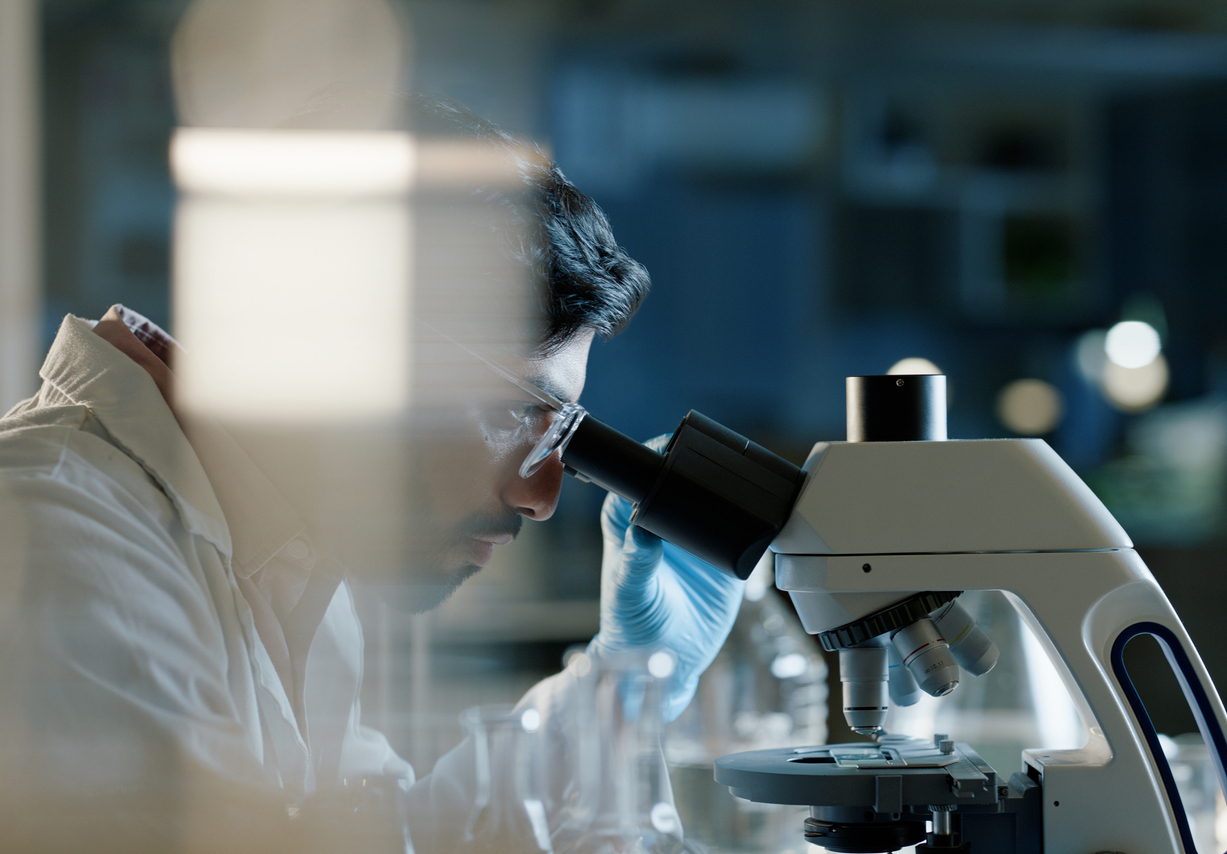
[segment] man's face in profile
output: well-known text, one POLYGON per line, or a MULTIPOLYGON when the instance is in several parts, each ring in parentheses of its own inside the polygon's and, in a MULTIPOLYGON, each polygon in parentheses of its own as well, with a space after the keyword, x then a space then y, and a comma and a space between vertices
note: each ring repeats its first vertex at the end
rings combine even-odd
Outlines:
MULTIPOLYGON (((541 522, 555 513, 564 469, 558 454, 551 456, 532 477, 521 478, 519 468, 550 422, 538 401, 508 381, 505 391, 453 414, 445 428, 415 448, 412 482, 414 492, 410 517, 412 556, 409 578, 415 612, 427 611, 443 602, 458 586, 488 562, 498 546, 509 544, 518 535, 524 518, 541 522)), ((585 329, 551 355, 504 364, 513 372, 565 402, 577 401, 583 388, 592 332, 585 329)))

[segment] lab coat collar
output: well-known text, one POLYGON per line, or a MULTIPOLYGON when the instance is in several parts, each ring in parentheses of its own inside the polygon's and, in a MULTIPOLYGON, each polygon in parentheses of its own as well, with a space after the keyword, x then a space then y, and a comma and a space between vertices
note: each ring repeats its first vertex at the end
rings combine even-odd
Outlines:
POLYGON ((305 525, 282 495, 241 448, 214 420, 196 414, 179 422, 166 397, 174 378, 165 363, 179 347, 171 336, 133 310, 117 304, 106 316, 121 320, 133 335, 103 338, 91 331, 92 323, 69 315, 64 321, 40 374, 69 401, 89 407, 115 441, 152 475, 182 513, 187 529, 204 537, 227 556, 237 577, 250 578, 290 541, 304 531, 305 525))
POLYGON ((233 543, 232 566, 235 575, 241 578, 250 578, 292 540, 304 532, 307 526, 276 488, 247 454, 223 428, 210 418, 193 415, 184 419, 184 428, 213 485, 214 492, 226 518, 235 521, 228 527, 233 543))
POLYGON ((204 468, 151 375, 136 362, 93 331, 91 323, 69 314, 63 321, 39 374, 64 400, 46 399, 45 403, 69 403, 89 408, 115 442, 147 471, 176 506, 188 530, 203 537, 229 557, 233 549, 225 518, 204 468))
POLYGON ((290 541, 304 532, 306 526, 281 493, 229 434, 213 419, 202 413, 186 413, 174 410, 174 377, 169 368, 182 353, 178 342, 154 323, 131 309, 115 304, 103 318, 122 321, 118 334, 108 334, 108 339, 149 373, 172 408, 209 480, 227 526, 232 545, 231 565, 238 578, 250 578, 290 541))

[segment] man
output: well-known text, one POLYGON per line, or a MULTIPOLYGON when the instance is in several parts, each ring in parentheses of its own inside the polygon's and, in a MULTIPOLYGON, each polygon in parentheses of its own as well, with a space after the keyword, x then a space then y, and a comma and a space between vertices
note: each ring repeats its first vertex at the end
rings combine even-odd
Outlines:
MULTIPOLYGON (((319 550, 290 503, 226 433, 193 421, 185 433, 174 407, 174 340, 138 314, 116 305, 96 324, 67 316, 41 371, 43 387, 0 422, 0 851, 213 851, 360 850, 373 839, 386 845, 404 818, 417 851, 453 851, 466 845, 465 820, 482 784, 472 774, 472 745, 463 745, 420 781, 380 735, 362 726, 357 700, 361 670, 361 638, 343 565, 319 550)), ((563 470, 556 455, 529 479, 519 476, 519 465, 550 420, 538 401, 513 386, 510 406, 481 405, 451 413, 447 451, 417 456, 410 582, 422 593, 418 608, 433 607, 518 533, 523 518, 542 522, 554 512, 563 470)), ((603 214, 550 163, 528 157, 518 161, 527 196, 491 196, 490 203, 530 225, 508 253, 535 274, 543 318, 535 349, 503 360, 503 368, 565 401, 579 399, 590 342, 621 330, 647 290, 647 273, 617 246, 603 214)), ((666 715, 678 714, 732 626, 742 586, 627 524, 627 503, 611 499, 606 508, 600 631, 589 649, 598 658, 627 649, 667 646, 679 659, 666 696, 666 715)), ((523 701, 537 709, 554 752, 554 792, 544 802, 551 830, 561 823, 578 673, 565 671, 534 688, 523 701)), ((510 150, 516 141, 465 109, 438 99, 413 97, 405 105, 416 132, 459 134, 510 150)), ((295 122, 308 127, 337 105, 324 104, 295 122)))

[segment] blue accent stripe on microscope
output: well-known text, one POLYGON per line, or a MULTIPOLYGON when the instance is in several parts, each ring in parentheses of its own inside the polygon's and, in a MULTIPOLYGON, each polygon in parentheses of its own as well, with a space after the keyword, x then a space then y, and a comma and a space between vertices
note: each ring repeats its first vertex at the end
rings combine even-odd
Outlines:
POLYGON ((1186 700, 1197 721, 1203 740, 1212 748, 1221 788, 1224 784, 1224 761, 1227 757, 1227 740, 1219 724, 1205 687, 1199 680, 1186 651, 1174 632, 1164 625, 1151 622, 1133 624, 1121 632, 1114 642, 1111 653, 1112 667, 1123 692, 1133 709, 1169 797, 1185 852, 1197 852, 1190 825, 1169 764, 1162 749, 1157 731, 1125 666, 1123 656, 1125 645, 1137 635, 1148 634, 1159 640, 1181 686, 1186 700))

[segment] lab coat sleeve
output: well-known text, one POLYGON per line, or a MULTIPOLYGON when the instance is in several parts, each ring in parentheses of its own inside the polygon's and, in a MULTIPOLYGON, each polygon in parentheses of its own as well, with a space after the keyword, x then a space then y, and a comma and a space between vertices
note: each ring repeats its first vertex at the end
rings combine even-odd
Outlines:
POLYGON ((205 850, 208 836, 213 850, 254 850, 284 816, 284 800, 262 766, 260 736, 244 728, 235 701, 234 636, 226 638, 217 599, 232 595, 185 557, 175 507, 132 461, 107 443, 72 429, 44 430, 0 447, 0 734, 0 799, 6 818, 0 824, 0 849, 25 851, 78 850, 142 850, 172 843, 181 851, 205 850))
MULTIPOLYGON (((532 852, 543 850, 537 839, 542 828, 532 826, 532 817, 493 814, 518 807, 487 788, 477 771, 480 746, 471 735, 439 759, 430 773, 417 780, 408 790, 409 826, 416 854, 493 851, 532 852), (498 824, 499 841, 491 838, 492 826, 498 824)), ((571 772, 578 680, 572 667, 535 685, 517 705, 517 709, 535 708, 541 716, 541 739, 536 742, 543 754, 536 757, 538 767, 546 770, 541 793, 548 834, 556 831, 565 817, 565 806, 573 784, 571 772)), ((505 783, 516 775, 514 745, 504 741, 495 743, 489 757, 491 776, 505 783)))

